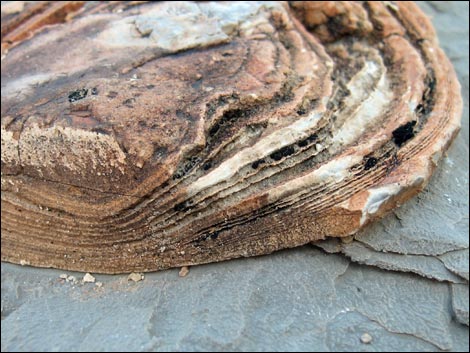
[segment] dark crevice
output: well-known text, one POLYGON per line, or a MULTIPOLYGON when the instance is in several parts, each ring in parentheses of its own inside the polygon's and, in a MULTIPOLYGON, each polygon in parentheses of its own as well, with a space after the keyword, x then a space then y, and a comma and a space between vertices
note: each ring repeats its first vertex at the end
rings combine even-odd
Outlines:
POLYGON ((83 99, 87 96, 88 92, 88 89, 82 88, 84 89, 79 89, 68 93, 68 101, 70 102, 74 102, 83 99))
POLYGON ((414 128, 417 122, 413 120, 399 127, 393 131, 392 136, 393 134, 393 139, 395 143, 399 148, 409 140, 415 136, 415 133, 414 128))
POLYGON ((209 131, 209 136, 214 137, 223 130, 228 129, 240 119, 244 119, 249 118, 257 110, 248 108, 244 109, 237 108, 231 110, 225 111, 222 116, 212 127, 209 131))
POLYGON ((427 117, 434 107, 435 102, 434 99, 434 94, 436 83, 435 75, 433 69, 428 69, 428 73, 426 77, 424 82, 425 86, 425 89, 422 96, 421 101, 418 105, 415 110, 416 115, 421 119, 427 117))
POLYGON ((257 169, 261 164, 266 163, 264 159, 259 159, 252 163, 251 167, 254 169, 257 169))
POLYGON ((376 166, 378 162, 378 159, 374 157, 365 157, 364 160, 364 170, 369 170, 376 166))
POLYGON ((180 179, 190 172, 201 160, 201 158, 197 156, 192 156, 190 157, 189 157, 183 162, 181 166, 177 168, 177 170, 173 176, 173 180, 180 179))
POLYGON ((274 160, 274 161, 278 161, 295 153, 295 149, 291 144, 290 146, 286 146, 270 154, 270 158, 274 160))
POLYGON ((312 133, 309 137, 298 142, 297 145, 302 148, 307 146, 316 141, 318 137, 318 136, 315 132, 313 135, 312 133))
POLYGON ((192 205, 190 201, 186 201, 179 203, 174 206, 174 211, 179 212, 184 212, 191 209, 192 207, 192 205))

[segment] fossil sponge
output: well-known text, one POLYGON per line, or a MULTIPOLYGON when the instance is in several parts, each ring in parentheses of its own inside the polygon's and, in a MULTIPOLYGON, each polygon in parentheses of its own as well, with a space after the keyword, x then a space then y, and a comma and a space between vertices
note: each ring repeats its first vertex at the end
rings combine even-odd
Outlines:
POLYGON ((349 236, 419 192, 426 184, 441 157, 459 130, 462 105, 459 84, 450 62, 439 47, 432 25, 415 4, 407 2, 293 2, 272 2, 58 2, 2 4, 1 129, 1 257, 3 261, 80 271, 110 273, 146 271, 259 255, 329 237, 349 236))

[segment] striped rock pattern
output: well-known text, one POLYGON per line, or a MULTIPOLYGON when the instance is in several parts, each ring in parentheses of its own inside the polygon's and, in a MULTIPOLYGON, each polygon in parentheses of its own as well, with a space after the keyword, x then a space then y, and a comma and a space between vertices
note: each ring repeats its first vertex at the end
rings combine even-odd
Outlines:
POLYGON ((102 273, 146 271, 259 255, 321 239, 350 235, 419 192, 425 186, 442 155, 459 130, 461 110, 460 88, 451 65, 439 47, 431 24, 414 3, 385 2, 236 2, 232 3, 48 2, 6 8, 2 3, 1 206, 2 261, 102 273))

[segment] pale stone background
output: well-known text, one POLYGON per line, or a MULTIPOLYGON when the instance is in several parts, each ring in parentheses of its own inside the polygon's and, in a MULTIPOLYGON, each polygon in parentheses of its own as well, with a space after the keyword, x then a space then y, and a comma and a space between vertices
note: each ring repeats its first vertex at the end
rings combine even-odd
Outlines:
MULTIPOLYGON (((462 130, 426 191, 380 222, 368 228, 352 242, 327 241, 315 246, 307 246, 262 257, 237 260, 191 268, 188 277, 180 278, 176 269, 146 275, 144 281, 129 284, 125 275, 108 276, 95 275, 104 285, 63 283, 58 277, 63 271, 31 268, 1 263, 1 351, 127 350, 218 351, 277 351, 292 350, 315 351, 466 351, 469 344, 469 303, 468 299, 469 253, 469 166, 469 7, 468 2, 426 2, 419 5, 432 17, 442 46, 454 64, 459 76, 465 103, 462 130), (363 344, 360 339, 365 332, 373 338, 370 344, 363 344)), ((67 273, 81 279, 83 274, 67 273)))

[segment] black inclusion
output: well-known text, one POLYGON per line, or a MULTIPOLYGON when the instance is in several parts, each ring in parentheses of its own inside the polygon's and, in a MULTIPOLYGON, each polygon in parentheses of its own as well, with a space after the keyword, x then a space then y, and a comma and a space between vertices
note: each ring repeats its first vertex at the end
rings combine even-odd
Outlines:
POLYGON ((396 145, 400 147, 406 142, 415 136, 414 129, 415 124, 416 126, 416 121, 411 121, 399 127, 395 130, 393 132, 393 139, 396 145))

